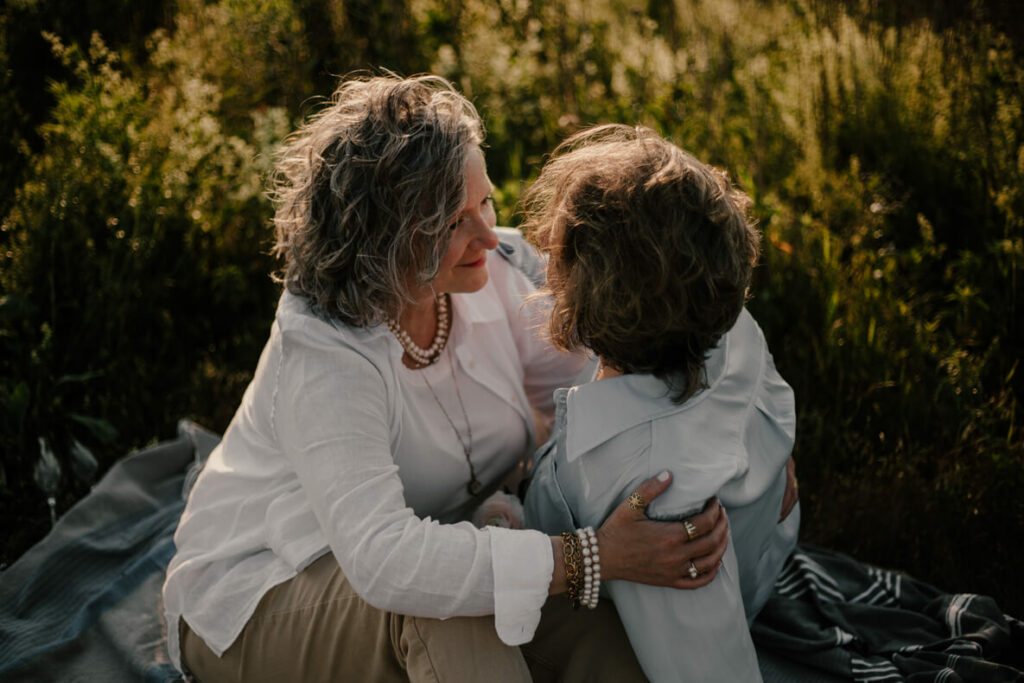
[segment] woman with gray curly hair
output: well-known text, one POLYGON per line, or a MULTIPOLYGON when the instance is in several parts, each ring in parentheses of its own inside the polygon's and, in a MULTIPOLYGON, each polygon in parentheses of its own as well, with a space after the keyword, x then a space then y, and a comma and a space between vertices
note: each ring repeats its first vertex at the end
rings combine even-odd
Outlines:
MULTIPOLYGON (((483 127, 473 106, 442 78, 354 77, 343 82, 330 104, 291 137, 281 155, 276 186, 276 253, 284 259, 284 289, 266 347, 236 415, 192 489, 175 537, 177 552, 168 568, 164 596, 172 660, 202 680, 521 681, 559 677, 569 680, 642 679, 617 617, 607 603, 586 614, 566 609, 590 598, 583 590, 601 577, 691 589, 711 582, 726 547, 727 525, 717 503, 708 505, 687 524, 650 522, 639 505, 623 502, 597 530, 563 528, 551 536, 535 530, 475 526, 465 521, 484 498, 521 474, 535 440, 534 416, 551 421, 553 389, 569 384, 587 363, 584 355, 556 350, 537 331, 547 311, 525 274, 532 255, 512 231, 499 234, 482 152, 483 127)), ((650 502, 669 486, 670 475, 653 473, 636 491, 650 502)))
POLYGON ((645 673, 651 681, 758 681, 762 678, 748 626, 764 605, 797 539, 799 510, 790 515, 786 498, 796 420, 793 392, 776 370, 759 327, 744 307, 761 237, 747 215, 750 200, 732 187, 726 176, 646 128, 609 124, 577 133, 559 145, 526 196, 526 233, 550 254, 547 282, 553 301, 548 328, 555 346, 565 350, 590 349, 601 361, 596 381, 556 392, 557 419, 551 449, 540 456, 526 502, 527 523, 549 533, 568 524, 599 525, 653 470, 670 469, 677 483, 647 508, 649 518, 683 520, 712 496, 719 497, 730 516, 731 539, 716 581, 702 591, 673 591, 629 581, 615 581, 607 587, 645 673))

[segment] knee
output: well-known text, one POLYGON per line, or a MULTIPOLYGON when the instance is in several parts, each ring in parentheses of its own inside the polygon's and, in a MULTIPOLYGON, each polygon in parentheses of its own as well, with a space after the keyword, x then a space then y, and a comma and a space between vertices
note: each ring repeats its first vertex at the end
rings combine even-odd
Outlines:
POLYGON ((519 648, 504 644, 497 635, 492 616, 479 617, 456 617, 444 620, 414 617, 402 617, 401 642, 401 654, 411 681, 477 681, 482 680, 520 683, 530 680, 529 672, 519 648))
POLYGON ((456 617, 445 619, 414 617, 403 617, 404 622, 402 633, 404 639, 418 639, 434 647, 454 647, 463 650, 470 646, 508 648, 498 637, 495 629, 493 616, 482 616, 480 617, 456 617))

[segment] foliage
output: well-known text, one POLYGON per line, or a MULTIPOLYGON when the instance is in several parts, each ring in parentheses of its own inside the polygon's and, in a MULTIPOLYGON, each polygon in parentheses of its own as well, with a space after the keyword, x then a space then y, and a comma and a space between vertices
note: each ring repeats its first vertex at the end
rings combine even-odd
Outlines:
MULTIPOLYGON (((993 3, 979 3, 929 20, 927 2, 904 6, 804 0, 642 3, 619 0, 349 0, 180 1, 164 28, 134 37, 118 57, 96 37, 86 53, 53 40, 68 74, 51 88, 53 103, 26 172, 0 168, 0 179, 19 177, 0 231, 0 447, 8 454, 2 501, 33 502, 38 518, 46 514, 30 476, 44 436, 65 465, 63 506, 85 490, 67 474, 73 439, 97 449, 105 466, 115 454, 169 432, 175 418, 188 413, 222 430, 252 370, 271 316, 275 293, 266 276, 269 208, 259 189, 275 142, 352 68, 385 67, 404 73, 431 70, 451 78, 478 104, 488 124, 488 160, 503 223, 514 222, 518 195, 555 143, 582 125, 611 120, 652 126, 701 157, 727 169, 752 196, 767 245, 750 306, 765 330, 779 367, 797 391, 805 539, 899 568, 949 588, 994 593, 1011 612, 1024 612, 1024 595, 1015 579, 1024 562, 1010 539, 1024 533, 1024 444, 1017 418, 1022 388, 1021 275, 1024 252, 1024 73, 1017 44, 984 20, 993 3)), ((24 82, 24 75, 0 42, 0 84, 24 82)), ((0 117, 31 117, 12 97, 0 117)), ((1 144, 26 150, 14 137, 1 144)))
POLYGON ((40 129, 46 152, 36 156, 2 226, 6 247, 0 280, 3 357, 0 379, 0 449, 4 451, 8 491, 15 497, 27 495, 40 437, 52 444, 64 469, 61 508, 86 491, 91 481, 72 478, 71 448, 76 440, 102 453, 102 465, 109 465, 111 456, 167 433, 178 417, 197 412, 223 425, 251 367, 274 303, 274 289, 266 275, 266 206, 257 159, 286 132, 288 121, 279 110, 253 111, 250 141, 225 133, 216 115, 221 98, 216 88, 179 69, 170 71, 159 87, 148 87, 123 72, 115 55, 95 36, 87 52, 64 46, 54 37, 54 49, 75 73, 76 85, 56 84, 50 122, 40 129))

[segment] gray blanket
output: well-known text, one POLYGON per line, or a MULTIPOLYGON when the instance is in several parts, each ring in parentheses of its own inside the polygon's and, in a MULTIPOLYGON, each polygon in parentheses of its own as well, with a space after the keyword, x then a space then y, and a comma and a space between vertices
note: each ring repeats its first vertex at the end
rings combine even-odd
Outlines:
POLYGON ((181 679, 167 658, 159 600, 164 571, 174 551, 172 536, 184 505, 182 493, 187 472, 210 452, 219 438, 184 420, 179 426, 179 438, 127 456, 114 465, 93 491, 64 515, 49 534, 0 575, 0 681, 176 681, 181 679))

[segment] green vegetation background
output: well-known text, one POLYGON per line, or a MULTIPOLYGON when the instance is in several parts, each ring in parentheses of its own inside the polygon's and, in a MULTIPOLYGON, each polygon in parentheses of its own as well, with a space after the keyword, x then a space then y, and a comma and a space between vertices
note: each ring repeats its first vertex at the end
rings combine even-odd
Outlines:
POLYGON ((609 121, 646 124, 729 172, 754 198, 766 245, 750 306, 765 330, 779 367, 797 391, 799 418, 797 447, 806 540, 904 571, 951 590, 992 594, 1012 613, 1023 615, 1024 441, 1020 423, 1024 233, 1024 80, 1020 23, 1011 2, 952 3, 819 0, 650 0, 186 0, 139 3, 128 0, 9 0, 0 11, 0 488, 1 563, 9 563, 49 529, 48 494, 62 513, 120 454, 173 435, 176 418, 186 416, 223 431, 253 370, 274 310, 278 290, 267 277, 270 209, 263 187, 276 143, 333 90, 337 75, 369 66, 446 75, 477 103, 489 127, 488 159, 503 223, 515 224, 519 192, 558 141, 581 125, 609 121))

